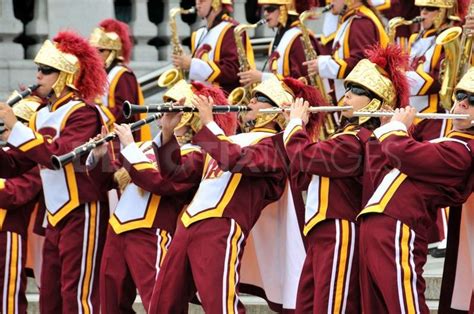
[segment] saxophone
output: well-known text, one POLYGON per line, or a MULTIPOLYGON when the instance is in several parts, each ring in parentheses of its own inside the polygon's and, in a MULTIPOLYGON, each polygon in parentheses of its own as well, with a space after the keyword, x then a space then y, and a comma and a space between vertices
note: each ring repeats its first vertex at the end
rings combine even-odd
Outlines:
POLYGON ((395 43, 396 31, 399 26, 403 26, 404 25, 406 26, 420 23, 425 19, 419 15, 411 20, 407 20, 402 17, 395 17, 389 20, 387 28, 387 31, 390 43, 395 43))
MULTIPOLYGON (((305 57, 307 61, 311 60, 315 60, 317 57, 317 53, 312 45, 310 37, 310 33, 308 29, 304 23, 308 18, 315 18, 318 14, 312 10, 308 10, 301 13, 299 17, 300 27, 302 34, 301 40, 303 45, 305 57)), ((325 98, 328 103, 332 103, 331 97, 325 89, 324 83, 319 75, 309 75, 310 85, 316 87, 325 98)), ((335 123, 333 115, 326 115, 324 119, 324 131, 321 135, 322 139, 326 138, 331 134, 335 132, 335 123)), ((332 5, 331 4, 324 7, 319 14, 325 13, 332 9, 332 5)))
MULTIPOLYGON (((180 43, 176 20, 176 15, 181 14, 190 14, 195 13, 195 8, 191 7, 190 9, 174 8, 169 11, 170 18, 169 19, 169 26, 171 31, 171 35, 172 55, 182 55, 184 51, 180 43)), ((180 80, 185 78, 184 71, 181 69, 172 69, 165 72, 159 77, 158 82, 158 86, 163 87, 170 87, 180 80)))
MULTIPOLYGON (((456 82, 456 84, 467 71, 471 65, 472 48, 473 44, 474 34, 464 30, 462 35, 460 44, 461 54, 458 67, 456 82)), ((474 15, 474 1, 471 0, 469 4, 467 16, 470 16, 474 15)))
MULTIPOLYGON (((239 72, 244 72, 250 70, 251 66, 246 55, 246 50, 243 44, 242 39, 242 33, 250 29, 254 29, 262 25, 266 24, 266 19, 260 19, 257 23, 253 24, 241 24, 235 27, 234 32, 234 38, 237 48, 239 64, 239 72)), ((251 92, 257 84, 255 83, 245 87, 238 87, 231 91, 228 97, 229 104, 234 105, 245 105, 249 103, 250 99, 251 92)))
POLYGON ((440 102, 443 107, 448 110, 452 108, 452 97, 457 80, 459 65, 459 55, 461 50, 460 39, 462 31, 462 27, 450 27, 439 34, 436 39, 436 44, 443 46, 445 53, 445 57, 440 66, 440 72, 439 76, 441 80, 441 87, 439 92, 440 102))

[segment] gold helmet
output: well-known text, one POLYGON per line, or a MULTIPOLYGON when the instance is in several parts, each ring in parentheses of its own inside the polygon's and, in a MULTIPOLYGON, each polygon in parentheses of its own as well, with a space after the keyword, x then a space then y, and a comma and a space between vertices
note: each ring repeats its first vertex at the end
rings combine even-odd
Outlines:
POLYGON ((95 28, 91 34, 88 42, 94 47, 100 49, 105 49, 111 51, 105 63, 107 69, 115 59, 128 63, 130 60, 132 45, 130 38, 128 25, 115 19, 104 19, 99 25, 99 27, 95 28))
POLYGON ((445 23, 446 18, 457 14, 453 11, 455 4, 455 0, 416 0, 414 5, 421 7, 434 7, 439 8, 439 12, 433 21, 433 25, 435 29, 439 28, 445 23))
MULTIPOLYGON (((192 90, 191 84, 189 84, 184 80, 180 80, 165 92, 162 99, 166 102, 171 101, 177 102, 184 97, 185 101, 184 106, 192 107, 192 103, 191 101, 194 94, 192 90)), ((188 112, 184 112, 179 123, 175 128, 176 129, 186 126, 190 126, 193 131, 196 132, 200 129, 201 125, 199 117, 196 113, 188 112)))
MULTIPOLYGON (((291 104, 294 100, 294 94, 291 89, 287 86, 282 81, 275 79, 267 79, 261 83, 256 86, 252 91, 252 97, 256 97, 258 94, 262 94, 271 100, 273 104, 281 108, 286 104, 291 104)), ((280 113, 275 114, 258 114, 254 126, 256 128, 263 127, 270 122, 275 121, 280 127, 283 131, 286 125, 285 117, 280 113)))
MULTIPOLYGON (((376 111, 383 107, 397 108, 408 105, 409 90, 409 86, 406 74, 408 67, 408 55, 402 51, 398 45, 389 45, 385 48, 379 47, 373 47, 365 52, 368 58, 360 60, 345 79, 344 84, 346 87, 351 83, 361 86, 374 94, 374 96, 366 106, 360 111, 376 111)), ((369 117, 359 117, 359 125, 369 120, 369 117)))
POLYGON ((279 19, 280 24, 284 26, 286 26, 286 25, 288 18, 288 14, 295 14, 297 15, 295 8, 294 1, 292 0, 258 0, 258 4, 261 5, 279 5, 280 14, 279 19))
POLYGON ((221 5, 228 5, 232 6, 232 0, 212 0, 211 6, 213 10, 217 11, 218 10, 223 6, 221 5))
POLYGON ((456 86, 455 88, 455 92, 459 90, 462 90, 474 94, 474 67, 471 67, 462 77, 459 82, 456 86))

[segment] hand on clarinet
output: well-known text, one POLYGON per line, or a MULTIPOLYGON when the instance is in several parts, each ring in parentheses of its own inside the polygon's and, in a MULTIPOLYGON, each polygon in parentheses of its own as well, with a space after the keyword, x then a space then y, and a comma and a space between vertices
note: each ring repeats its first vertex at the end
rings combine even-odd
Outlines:
POLYGON ((12 130, 14 125, 18 121, 11 107, 6 104, 7 103, 0 102, 0 118, 4 123, 5 127, 10 130, 12 130))
POLYGON ((118 137, 120 141, 123 148, 127 147, 130 144, 134 143, 134 140, 131 129, 129 124, 121 124, 119 125, 114 123, 114 131, 115 133, 118 137))
MULTIPOLYGON (((161 123, 162 140, 163 144, 166 144, 174 135, 174 130, 175 128, 179 123, 182 117, 183 113, 184 112, 181 112, 177 113, 165 113, 161 119, 160 125, 161 123)), ((184 97, 177 102, 180 106, 184 105, 186 98, 184 97)))
POLYGON ((212 111, 214 104, 214 100, 210 97, 206 97, 202 95, 198 96, 194 94, 192 101, 193 106, 194 106, 198 109, 199 113, 200 119, 203 125, 205 125, 213 121, 214 121, 212 111))
MULTIPOLYGON (((99 160, 107 153, 108 147, 108 143, 104 143, 103 145, 96 146, 91 152, 94 158, 94 160, 98 161, 99 160)), ((89 141, 90 142, 99 140, 107 135, 108 132, 107 127, 103 126, 102 125, 101 133, 102 134, 98 135, 94 138, 89 141)))

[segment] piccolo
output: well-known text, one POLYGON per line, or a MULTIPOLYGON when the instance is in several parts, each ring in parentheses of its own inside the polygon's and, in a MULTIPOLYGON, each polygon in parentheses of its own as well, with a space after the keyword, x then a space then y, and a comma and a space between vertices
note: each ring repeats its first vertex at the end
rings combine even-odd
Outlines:
MULTIPOLYGON (((327 112, 334 112, 345 111, 353 109, 353 107, 351 106, 322 106, 318 107, 316 106, 312 106, 308 108, 308 112, 312 113, 327 112)), ((271 114, 287 112, 291 112, 292 109, 290 107, 286 108, 279 108, 273 107, 275 108, 270 108, 260 109, 259 112, 262 113, 267 114, 271 114)))
MULTIPOLYGON (((462 114, 442 113, 416 113, 415 117, 422 119, 433 119, 444 120, 449 119, 466 120, 471 117, 467 114, 462 114)), ((383 117, 392 117, 394 114, 394 112, 384 111, 376 111, 372 112, 366 111, 367 112, 361 111, 352 112, 354 117, 374 117, 378 118, 383 117)))
MULTIPOLYGON (((195 107, 181 106, 174 102, 167 102, 160 104, 140 105, 132 104, 125 100, 123 108, 124 116, 128 118, 137 113, 160 113, 183 112, 196 112, 199 110, 195 107)), ((250 110, 247 106, 233 105, 215 105, 212 109, 213 113, 243 112, 250 110)))
POLYGON ((7 105, 12 106, 21 100, 30 95, 40 86, 36 84, 34 84, 29 86, 26 89, 20 92, 15 96, 6 102, 7 105))
MULTIPOLYGON (((55 170, 59 170, 71 162, 92 151, 96 147, 100 146, 115 139, 118 135, 114 132, 110 132, 103 137, 99 139, 88 142, 76 148, 72 151, 68 153, 59 156, 55 155, 51 156, 51 162, 55 170)), ((152 122, 160 118, 162 114, 155 114, 143 119, 130 124, 131 132, 135 131, 139 129, 143 126, 152 122)))

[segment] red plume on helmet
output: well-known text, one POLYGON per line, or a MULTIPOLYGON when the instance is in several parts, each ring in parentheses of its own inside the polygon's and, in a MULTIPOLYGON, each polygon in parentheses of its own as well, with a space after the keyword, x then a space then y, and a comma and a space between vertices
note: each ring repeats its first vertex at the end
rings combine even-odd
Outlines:
MULTIPOLYGON (((214 86, 207 86, 199 82, 192 82, 192 88, 196 95, 201 96, 212 97, 215 105, 228 105, 228 102, 223 91, 219 88, 214 86)), ((234 113, 228 113, 224 114, 214 114, 214 120, 224 132, 227 135, 231 135, 235 134, 237 127, 237 115, 234 113)))
MULTIPOLYGON (((326 100, 319 91, 315 87, 311 86, 305 84, 299 80, 289 77, 283 79, 283 81, 293 92, 296 98, 302 98, 307 101, 308 101, 310 106, 327 106, 329 105, 326 100)), ((317 114, 310 114, 308 122, 306 126, 306 130, 310 138, 314 139, 318 137, 320 128, 324 117, 324 113, 319 113, 317 114)))
POLYGON ((309 10, 317 6, 317 5, 314 0, 295 0, 295 9, 299 14, 307 10, 309 10))
POLYGON ((130 39, 130 34, 128 25, 124 23, 114 19, 105 19, 98 25, 101 27, 107 32, 112 32, 116 33, 119 37, 121 41, 122 45, 122 55, 124 59, 124 63, 129 63, 131 55, 132 43, 130 39))
POLYGON ((469 7, 471 1, 469 0, 457 0, 457 16, 461 18, 462 22, 463 23, 464 23, 466 15, 467 15, 469 7))
POLYGON ((384 48, 378 45, 373 46, 366 50, 365 53, 368 59, 379 67, 379 71, 385 76, 390 79, 396 92, 395 108, 401 108, 407 106, 409 102, 410 89, 408 79, 406 75, 406 71, 409 70, 409 55, 401 49, 399 45, 391 44, 384 48))
POLYGON ((59 50, 65 53, 72 54, 78 58, 80 67, 79 72, 74 83, 78 90, 79 96, 87 102, 91 101, 104 93, 107 82, 106 73, 103 66, 103 62, 97 50, 90 45, 87 40, 76 33, 71 31, 61 31, 53 39, 59 50))

